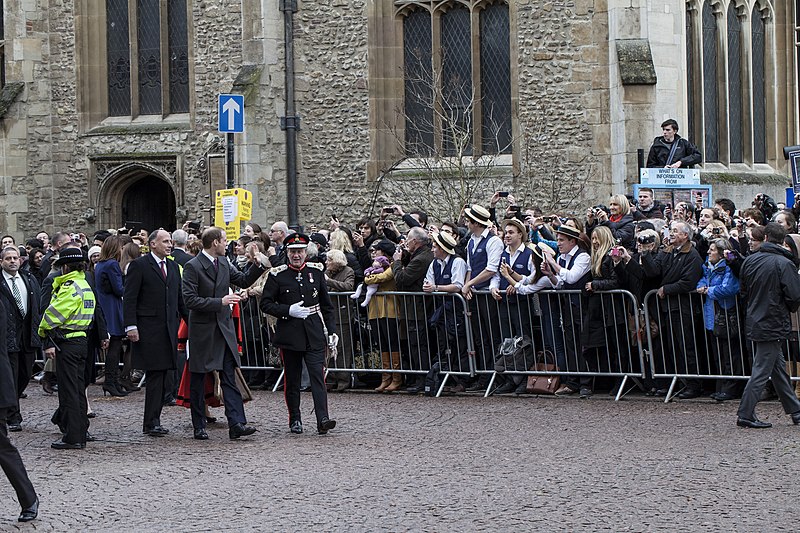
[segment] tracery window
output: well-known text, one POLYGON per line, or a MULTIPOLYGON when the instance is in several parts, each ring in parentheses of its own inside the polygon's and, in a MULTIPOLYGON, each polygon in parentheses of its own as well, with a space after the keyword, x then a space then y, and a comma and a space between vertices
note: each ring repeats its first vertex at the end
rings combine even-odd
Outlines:
POLYGON ((189 78, 187 8, 186 0, 106 0, 106 24, 107 28, 106 51, 108 71, 108 116, 164 115, 189 112, 189 78), (135 28, 135 39, 131 39, 131 28, 135 28))
POLYGON ((705 163, 736 164, 750 165, 767 162, 767 146, 770 141, 767 126, 769 91, 775 84, 768 81, 775 75, 769 70, 770 57, 774 56, 774 43, 768 41, 768 26, 773 24, 771 7, 766 0, 688 0, 686 14, 688 129, 691 140, 699 146, 704 155, 705 163))
POLYGON ((427 156, 436 153, 453 156, 511 153, 511 81, 509 7, 506 1, 490 0, 458 0, 449 2, 437 1, 396 2, 403 22, 405 151, 409 155, 427 156))

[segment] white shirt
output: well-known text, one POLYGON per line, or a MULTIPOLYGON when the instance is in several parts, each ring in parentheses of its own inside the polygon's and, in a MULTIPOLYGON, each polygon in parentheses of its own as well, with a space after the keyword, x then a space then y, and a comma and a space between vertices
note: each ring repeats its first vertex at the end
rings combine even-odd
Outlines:
MULTIPOLYGON (((525 247, 522 243, 512 255, 509 248, 505 247, 504 251, 509 253, 509 266, 513 267, 518 257, 525 247)), ((499 288, 500 281, 502 276, 498 270, 490 280, 490 289, 495 288, 499 288)), ((528 269, 530 272, 535 273, 535 267, 533 263, 533 254, 530 254, 528 261, 528 269)))
POLYGON ((218 258, 212 256, 203 249, 201 252, 205 257, 207 257, 212 264, 216 261, 214 260, 218 261, 218 258))
POLYGON ((28 309, 28 302, 27 300, 28 292, 27 288, 20 275, 18 274, 14 277, 13 277, 3 269, 3 275, 6 282, 8 286, 10 291, 14 294, 12 284, 16 284, 20 294, 23 308, 23 315, 27 315, 28 309))
MULTIPOLYGON (((578 282, 591 268, 591 257, 589 253, 579 254, 572 267, 568 270, 567 266, 561 267, 560 272, 556 275, 557 279, 556 288, 560 288, 565 284, 573 284, 578 282)), ((563 259, 566 265, 569 265, 571 259, 580 251, 577 245, 566 254, 560 254, 557 259, 557 263, 563 259)))
MULTIPOLYGON (((503 241, 499 238, 487 238, 491 231, 487 228, 478 236, 472 235, 469 241, 473 242, 473 249, 474 251, 480 241, 485 238, 487 239, 484 244, 487 256, 487 263, 486 270, 493 272, 498 272, 502 253, 503 251, 503 241)), ((471 267, 468 252, 467 257, 467 272, 471 272, 471 267)), ((480 274, 479 271, 476 275, 480 274)))
MULTIPOLYGON (((152 252, 150 252, 150 254, 155 261, 160 271, 162 269, 161 265, 162 261, 166 261, 166 258, 162 259, 160 258, 152 252)), ((164 271, 168 271, 166 265, 165 263, 163 272, 164 271)))
POLYGON ((533 282, 533 279, 536 274, 534 271, 531 275, 515 284, 518 294, 523 295, 536 293, 542 290, 548 290, 554 288, 549 278, 545 275, 535 282, 533 282))
POLYGON ((448 255, 447 259, 443 260, 434 259, 434 260, 429 266, 425 280, 432 285, 436 285, 434 270, 434 264, 438 261, 443 273, 449 261, 452 261, 450 284, 456 285, 459 289, 463 288, 466 276, 466 262, 458 256, 452 255, 448 255))

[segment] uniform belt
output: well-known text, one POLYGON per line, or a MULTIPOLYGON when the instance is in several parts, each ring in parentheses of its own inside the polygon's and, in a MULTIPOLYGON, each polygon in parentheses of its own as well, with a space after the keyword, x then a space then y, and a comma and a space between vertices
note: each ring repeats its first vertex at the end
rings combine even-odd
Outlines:
POLYGON ((308 308, 312 313, 316 313, 320 311, 320 307, 318 303, 317 305, 309 306, 308 308))
POLYGON ((73 338, 86 337, 86 332, 84 331, 71 331, 73 332, 68 332, 64 334, 64 337, 68 339, 73 338))

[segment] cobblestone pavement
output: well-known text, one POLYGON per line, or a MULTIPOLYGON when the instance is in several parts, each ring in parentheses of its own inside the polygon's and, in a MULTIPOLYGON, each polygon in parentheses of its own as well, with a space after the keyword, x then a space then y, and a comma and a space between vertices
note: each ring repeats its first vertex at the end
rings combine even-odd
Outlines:
POLYGON ((99 386, 89 390, 97 415, 90 430, 100 439, 82 451, 55 451, 48 444, 60 436, 48 419, 57 402, 32 384, 23 403, 24 431, 13 435, 41 498, 40 519, 27 525, 15 522, 19 508, 9 484, 0 482, 0 531, 407 531, 797 531, 798 466, 800 462, 800 427, 794 427, 775 401, 760 405, 759 417, 776 425, 768 431, 735 428, 735 402, 717 406, 708 400, 664 404, 648 398, 630 398, 618 403, 597 395, 593 399, 465 396, 438 398, 355 393, 330 395, 331 412, 340 425, 326 437, 316 435, 310 394, 302 394, 307 434, 289 435, 282 395, 260 391, 246 408, 249 420, 261 430, 252 437, 230 442, 224 422, 210 425, 210 441, 193 441, 188 409, 166 407, 162 421, 172 432, 159 440, 141 435, 142 391, 124 399, 99 397, 99 386))

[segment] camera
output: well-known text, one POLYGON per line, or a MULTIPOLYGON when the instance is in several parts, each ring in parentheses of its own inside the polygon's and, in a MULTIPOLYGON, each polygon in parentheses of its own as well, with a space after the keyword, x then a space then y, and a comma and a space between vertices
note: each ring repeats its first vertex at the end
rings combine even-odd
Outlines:
POLYGON ((390 214, 394 213, 394 209, 390 207, 387 207, 383 208, 382 212, 386 214, 390 214))
POLYGON ((499 197, 507 197, 509 196, 509 192, 507 191, 499 191, 498 194, 499 197))
POLYGON ((198 221, 192 221, 187 224, 187 227, 192 229, 195 230, 199 230, 200 228, 200 222, 198 221))
POLYGON ((637 242, 644 245, 647 244, 654 244, 655 242, 655 236, 653 235, 639 235, 637 238, 637 242))
POLYGON ((609 255, 612 257, 618 257, 621 255, 619 249, 615 247, 610 250, 609 255))
POLYGON ((717 235, 722 235, 722 229, 717 227, 713 228, 712 229, 712 235, 719 236, 717 235))
POLYGON ((543 221, 546 223, 550 223, 553 222, 553 217, 543 217, 543 221))

